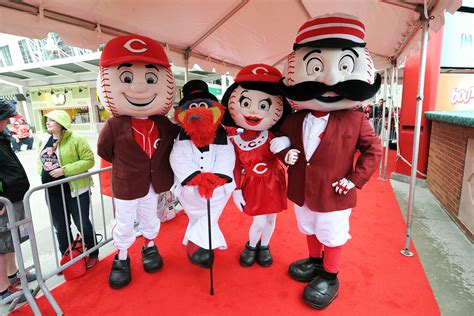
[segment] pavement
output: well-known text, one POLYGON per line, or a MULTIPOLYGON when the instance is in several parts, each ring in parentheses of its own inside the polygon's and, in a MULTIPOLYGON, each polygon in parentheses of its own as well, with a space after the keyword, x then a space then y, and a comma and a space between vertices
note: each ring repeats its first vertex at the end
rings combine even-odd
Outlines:
MULTIPOLYGON (((421 187, 416 187, 413 214, 412 237, 419 257, 432 288, 442 315, 474 315, 474 246, 449 217, 428 189, 421 187)), ((44 273, 53 271, 57 265, 57 252, 55 248, 49 214, 44 197, 44 193, 36 192, 31 197, 32 212, 34 227, 38 245, 41 264, 44 273)), ((111 198, 100 199, 99 182, 98 177, 94 178, 95 185, 92 189, 92 204, 94 223, 97 232, 105 235, 109 239, 113 221, 113 212, 111 198)), ((33 150, 19 152, 18 156, 26 170, 32 187, 42 184, 36 170, 37 148, 37 141, 33 150)), ((393 180, 385 180, 390 181, 405 219, 408 197, 409 184, 393 180)), ((22 245, 26 266, 32 265, 31 249, 28 241, 22 245)), ((92 150, 96 152, 97 135, 91 134, 83 134, 91 146, 92 150)), ((114 251, 113 246, 109 243, 101 248, 99 258, 103 258, 114 251)), ((56 286, 65 280, 60 276, 55 276, 46 281, 49 288, 56 286)), ((0 315, 7 313, 7 306, 0 306, 0 315)), ((99 158, 96 154, 96 165, 93 170, 99 169, 99 158)), ((400 250, 404 249, 404 244, 400 243, 400 250)))

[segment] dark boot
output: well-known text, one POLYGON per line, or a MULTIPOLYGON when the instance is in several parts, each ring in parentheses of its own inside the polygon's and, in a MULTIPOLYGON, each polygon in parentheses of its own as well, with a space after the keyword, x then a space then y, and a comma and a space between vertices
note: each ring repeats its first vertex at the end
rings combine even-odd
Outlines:
POLYGON ((206 249, 199 247, 198 248, 198 249, 192 253, 193 254, 188 253, 188 257, 192 263, 197 265, 203 268, 208 269, 210 268, 213 262, 214 258, 214 254, 212 250, 210 251, 206 249))
POLYGON ((337 273, 330 273, 323 270, 315 279, 305 286, 303 294, 303 298, 305 303, 310 306, 316 309, 324 309, 338 296, 339 282, 337 277, 337 273))
POLYGON ((269 266, 273 263, 273 259, 270 251, 269 246, 261 246, 259 241, 257 246, 258 248, 257 262, 260 266, 264 267, 268 267, 269 266))
POLYGON ((130 256, 128 256, 126 260, 119 260, 117 254, 114 259, 111 272, 109 278, 109 284, 111 288, 115 289, 119 289, 124 287, 130 283, 131 281, 130 256))
POLYGON ((251 247, 248 242, 247 243, 241 255, 240 256, 240 264, 245 267, 249 267, 253 265, 255 263, 257 256, 257 247, 251 247))
POLYGON ((289 275, 295 280, 302 282, 308 282, 314 279, 319 273, 323 268, 323 258, 314 258, 310 257, 305 259, 301 259, 297 261, 292 263, 289 267, 289 275))
POLYGON ((160 270, 163 266, 163 260, 155 244, 154 246, 144 248, 143 246, 142 249, 142 259, 144 270, 149 273, 156 272, 160 270))

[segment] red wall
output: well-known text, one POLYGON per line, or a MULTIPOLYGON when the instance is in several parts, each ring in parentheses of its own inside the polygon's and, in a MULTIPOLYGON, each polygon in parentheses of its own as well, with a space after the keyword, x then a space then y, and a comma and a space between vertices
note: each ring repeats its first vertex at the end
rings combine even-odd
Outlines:
MULTIPOLYGON (((403 157, 411 163, 412 159, 414 136, 414 129, 416 117, 416 98, 417 92, 420 51, 409 57, 405 64, 403 84, 402 106, 400 113, 400 129, 399 142, 400 152, 403 157)), ((435 110, 441 59, 442 37, 442 29, 437 33, 430 32, 430 38, 428 42, 428 48, 426 66, 424 94, 424 98, 422 108, 422 112, 435 110)), ((420 141, 418 161, 418 170, 426 175, 427 169, 428 155, 430 132, 430 122, 422 115, 420 134, 420 141)), ((409 176, 412 168, 400 159, 396 163, 396 167, 395 172, 409 176)), ((417 178, 425 178, 418 174, 417 178)))

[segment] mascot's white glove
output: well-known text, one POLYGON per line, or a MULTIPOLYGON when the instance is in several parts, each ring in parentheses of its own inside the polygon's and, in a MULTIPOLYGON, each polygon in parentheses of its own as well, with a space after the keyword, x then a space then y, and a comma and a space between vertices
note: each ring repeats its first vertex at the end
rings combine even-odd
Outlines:
POLYGON ((243 208, 246 204, 245 200, 243 197, 242 190, 235 190, 232 195, 233 197, 234 202, 241 212, 243 212, 243 208))
POLYGON ((344 178, 331 184, 334 189, 335 187, 335 192, 339 194, 343 194, 346 195, 349 191, 350 190, 355 187, 354 183, 353 183, 349 180, 345 178, 344 178))
POLYGON ((300 151, 296 149, 290 149, 285 156, 285 163, 289 165, 293 165, 297 162, 300 151))
POLYGON ((276 154, 285 149, 290 147, 291 143, 289 138, 285 136, 280 136, 282 137, 277 137, 273 138, 270 142, 270 151, 274 154, 276 154))

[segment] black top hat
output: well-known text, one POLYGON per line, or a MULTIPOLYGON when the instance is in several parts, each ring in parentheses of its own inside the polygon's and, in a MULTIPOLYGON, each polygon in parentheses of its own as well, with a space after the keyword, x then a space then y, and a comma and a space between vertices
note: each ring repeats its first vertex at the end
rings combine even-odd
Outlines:
POLYGON ((213 100, 217 102, 218 100, 214 95, 210 93, 208 87, 207 83, 201 80, 192 80, 188 82, 183 86, 183 98, 179 102, 178 106, 182 106, 185 102, 196 99, 208 99, 213 100))

